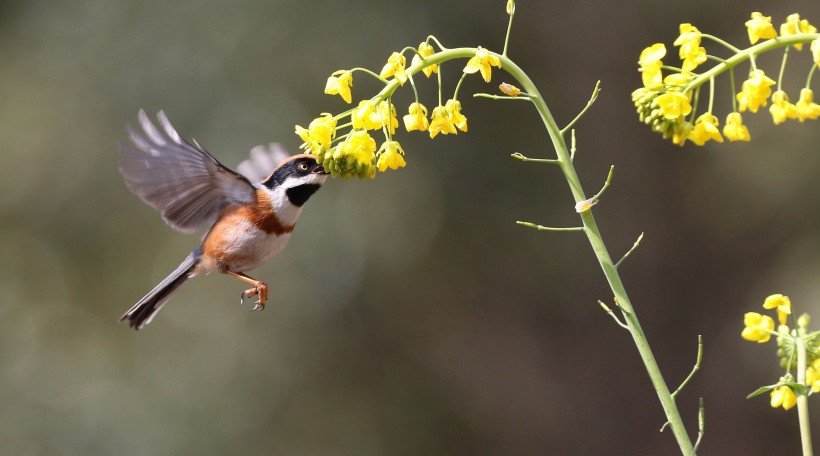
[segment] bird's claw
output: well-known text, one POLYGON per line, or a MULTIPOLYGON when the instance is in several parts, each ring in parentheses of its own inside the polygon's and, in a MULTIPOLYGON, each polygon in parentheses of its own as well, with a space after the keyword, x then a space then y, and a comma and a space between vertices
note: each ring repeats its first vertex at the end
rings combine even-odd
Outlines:
POLYGON ((244 304, 245 300, 254 296, 258 295, 259 299, 255 302, 253 307, 252 307, 251 311, 259 311, 265 309, 265 304, 267 297, 267 286, 263 284, 259 285, 244 291, 241 295, 240 301, 240 305, 244 304))

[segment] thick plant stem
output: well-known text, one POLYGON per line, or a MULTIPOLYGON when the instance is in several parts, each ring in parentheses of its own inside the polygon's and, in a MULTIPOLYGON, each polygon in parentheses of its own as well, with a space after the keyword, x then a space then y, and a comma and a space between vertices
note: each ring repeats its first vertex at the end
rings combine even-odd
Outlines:
MULTIPOLYGON (((804 394, 797 395, 797 404, 803 456, 812 456, 813 452, 812 447, 810 422, 809 417, 808 397, 804 394)), ((806 351, 806 346, 802 337, 798 336, 795 341, 795 346, 797 353, 797 382, 802 385, 806 385, 806 372, 807 368, 806 351)))
MULTIPOLYGON (((591 210, 580 213, 585 232, 613 293, 625 317, 625 320, 663 408, 673 433, 683 454, 687 456, 694 455, 695 451, 686 430, 675 402, 664 379, 636 315, 617 270, 603 241, 591 210)), ((547 129, 557 155, 557 159, 577 204, 587 199, 573 165, 564 137, 535 85, 529 78, 514 62, 503 56, 499 56, 504 69, 521 84, 522 90, 529 94, 547 129)))

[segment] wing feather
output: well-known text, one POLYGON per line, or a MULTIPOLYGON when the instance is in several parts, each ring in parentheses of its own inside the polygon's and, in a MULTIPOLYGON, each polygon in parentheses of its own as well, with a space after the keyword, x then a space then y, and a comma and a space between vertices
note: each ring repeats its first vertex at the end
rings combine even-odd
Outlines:
POLYGON ((153 123, 141 109, 138 116, 141 132, 127 125, 130 142, 121 146, 120 172, 128 188, 145 202, 159 211, 166 222, 173 228, 183 232, 192 232, 215 221, 222 209, 229 204, 249 203, 255 200, 255 189, 247 178, 225 167, 196 142, 192 144, 181 138, 161 110, 157 116, 162 132, 153 123))

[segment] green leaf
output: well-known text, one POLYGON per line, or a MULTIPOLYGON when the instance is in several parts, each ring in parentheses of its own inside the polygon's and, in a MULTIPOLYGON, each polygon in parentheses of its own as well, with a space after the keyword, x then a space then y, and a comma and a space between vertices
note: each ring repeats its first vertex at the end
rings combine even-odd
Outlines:
POLYGON ((811 390, 804 385, 794 382, 780 382, 776 384, 764 386, 759 388, 747 396, 747 399, 755 397, 763 394, 777 388, 781 386, 787 386, 798 396, 808 396, 811 394, 811 390))
POLYGON ((761 387, 756 390, 747 396, 747 400, 748 399, 761 395, 774 389, 781 385, 778 384, 774 385, 770 385, 761 387))

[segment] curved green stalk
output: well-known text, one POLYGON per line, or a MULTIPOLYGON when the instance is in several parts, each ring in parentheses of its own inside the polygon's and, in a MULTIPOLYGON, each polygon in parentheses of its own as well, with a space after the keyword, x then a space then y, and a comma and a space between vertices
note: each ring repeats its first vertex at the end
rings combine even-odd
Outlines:
MULTIPOLYGON (((675 402, 664 379, 624 287, 617 269, 613 262, 604 242, 591 211, 585 211, 580 214, 583 224, 583 230, 588 239, 614 295, 624 315, 626 324, 631 334, 667 417, 671 428, 681 450, 684 455, 694 455, 695 451, 686 430, 675 402)), ((548 132, 557 155, 558 163, 567 181, 576 203, 588 200, 574 167, 562 133, 536 86, 523 70, 507 57, 499 55, 503 69, 519 82, 523 91, 529 94, 548 132)))
POLYGON ((764 41, 737 53, 723 62, 718 64, 700 75, 688 84, 684 91, 691 87, 698 87, 706 81, 743 62, 751 59, 752 63, 752 68, 755 68, 754 61, 755 56, 769 51, 778 48, 795 44, 807 43, 816 39, 820 38, 820 34, 814 33, 799 33, 801 34, 790 35, 764 41))
MULTIPOLYGON (((583 231, 587 237, 625 319, 625 325, 631 334, 664 410, 670 427, 683 454, 687 456, 695 454, 695 450, 687 433, 674 399, 665 382, 621 280, 617 267, 613 262, 603 240, 591 210, 585 210, 580 213, 583 226, 564 228, 541 227, 523 222, 518 223, 544 230, 559 231, 583 231)), ((522 91, 526 93, 540 115, 550 137, 557 156, 555 160, 543 160, 561 168, 576 203, 580 203, 588 200, 572 162, 572 156, 563 137, 566 131, 559 128, 538 89, 525 72, 506 56, 494 53, 501 61, 501 68, 510 74, 521 86, 522 91)), ((439 64, 453 59, 474 57, 477 48, 462 48, 444 49, 407 68, 406 72, 411 76, 432 64, 439 64)), ((371 99, 375 102, 379 102, 392 95, 399 86, 399 81, 394 78, 388 82, 376 96, 371 99)), ((517 158, 529 161, 538 161, 521 156, 517 158)))

